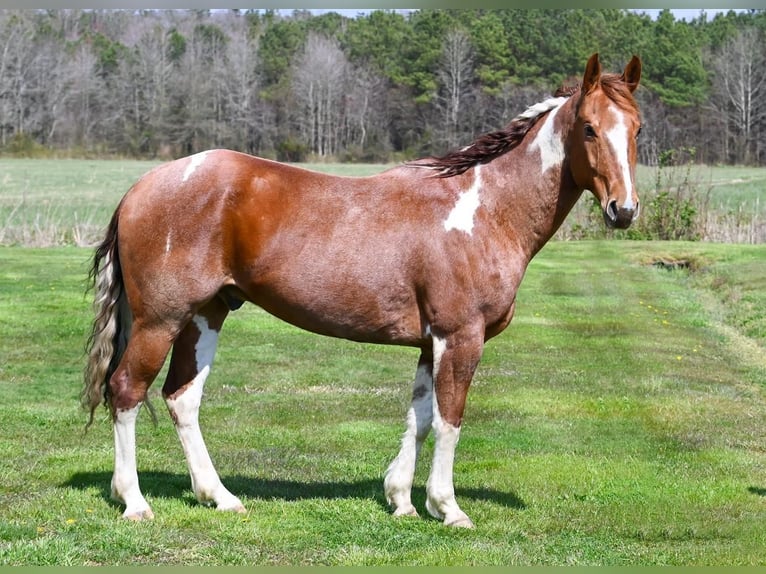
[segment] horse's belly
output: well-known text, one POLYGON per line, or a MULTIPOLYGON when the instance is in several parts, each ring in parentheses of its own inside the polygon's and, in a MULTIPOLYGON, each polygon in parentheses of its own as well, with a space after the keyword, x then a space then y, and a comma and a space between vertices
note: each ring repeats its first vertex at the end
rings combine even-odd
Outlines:
POLYGON ((362 276, 343 275, 339 273, 317 274, 309 266, 301 271, 261 275, 243 290, 251 301, 275 316, 303 329, 325 335, 363 342, 408 345, 419 345, 424 338, 422 331, 420 315, 413 289, 393 280, 386 285, 375 281, 365 282, 362 276))

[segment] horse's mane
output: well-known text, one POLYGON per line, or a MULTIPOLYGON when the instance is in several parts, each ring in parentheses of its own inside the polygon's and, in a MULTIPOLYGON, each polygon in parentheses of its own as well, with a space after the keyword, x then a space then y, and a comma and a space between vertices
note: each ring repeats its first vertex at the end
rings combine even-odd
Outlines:
MULTIPOLYGON (((439 157, 433 157, 409 163, 409 165, 431 168, 438 171, 436 176, 446 178, 461 174, 477 164, 487 163, 519 145, 531 128, 547 113, 581 91, 581 83, 560 87, 552 97, 532 106, 517 116, 503 129, 481 135, 472 143, 462 148, 439 157)), ((603 74, 600 79, 600 86, 609 98, 622 108, 637 109, 637 105, 620 74, 603 74)))

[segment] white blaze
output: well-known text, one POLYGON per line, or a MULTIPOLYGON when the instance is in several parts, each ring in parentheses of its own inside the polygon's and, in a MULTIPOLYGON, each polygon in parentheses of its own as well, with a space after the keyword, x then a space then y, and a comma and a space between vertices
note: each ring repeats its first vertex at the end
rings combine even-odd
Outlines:
POLYGON ((474 214, 480 205, 479 193, 481 184, 480 177, 480 166, 476 165, 474 169, 474 180, 472 185, 468 190, 461 193, 455 205, 444 222, 444 227, 446 231, 454 229, 463 231, 470 235, 472 234, 474 214))
POLYGON ((210 150, 198 153, 192 156, 184 171, 182 179, 183 182, 186 182, 196 170, 204 161, 206 157, 210 150))
POLYGON ((610 105, 608 109, 617 120, 614 126, 606 132, 606 138, 615 154, 616 158, 619 163, 626 192, 625 202, 621 207, 625 209, 632 209, 635 207, 632 200, 633 192, 628 155, 628 131, 624 116, 622 112, 614 106, 610 105))

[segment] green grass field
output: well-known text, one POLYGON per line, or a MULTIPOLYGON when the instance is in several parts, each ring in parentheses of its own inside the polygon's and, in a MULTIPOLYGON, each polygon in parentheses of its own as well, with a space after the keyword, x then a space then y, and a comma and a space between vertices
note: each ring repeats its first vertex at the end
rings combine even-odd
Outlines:
MULTIPOLYGON (((139 177, 159 162, 122 160, 0 159, 0 245, 19 245, 43 247, 67 245, 89 246, 97 242, 114 209, 122 196, 139 177)), ((760 227, 766 224, 766 168, 758 168, 693 166, 687 176, 695 193, 707 196, 709 213, 717 219, 715 237, 742 242, 749 237, 762 237, 766 232, 760 227), (722 225, 731 229, 719 229, 722 225)), ((370 164, 301 164, 310 168, 342 175, 367 175, 381 171, 389 166, 370 164)), ((646 199, 655 186, 656 168, 638 165, 637 176, 640 194, 646 199)), ((687 169, 681 167, 663 174, 663 182, 672 185, 682 183, 687 169)), ((589 199, 582 199, 569 219, 569 223, 585 218, 589 199)))
MULTIPOLYGON (((531 264, 519 294, 517 317, 504 334, 489 342, 470 393, 455 469, 457 499, 478 526, 474 531, 452 530, 431 519, 394 519, 385 505, 381 476, 397 451, 418 353, 411 349, 363 345, 303 333, 248 305, 232 315, 226 323, 201 414, 203 433, 225 484, 246 504, 247 515, 219 513, 195 503, 181 449, 155 383, 151 393, 160 421, 155 429, 145 412, 138 423, 138 463, 142 487, 157 516, 153 521, 133 523, 120 520, 121 508, 108 499, 113 454, 111 426, 104 411, 87 434, 78 401, 90 301, 84 294, 90 249, 70 247, 47 249, 0 247, 0 421, 0 565, 406 564, 411 565, 765 565, 766 559, 766 335, 764 331, 766 247, 680 243, 584 241, 550 243, 531 264), (666 271, 650 264, 657 259, 690 261, 695 271, 666 271)), ((431 442, 425 446, 412 498, 422 515, 431 442)), ((131 179, 118 170, 104 180, 131 179)))
MULTIPOLYGON (((123 160, 86 160, 18 159, 0 158, 0 245, 19 245, 43 247, 66 245, 91 245, 97 241, 120 199, 141 176, 160 162, 123 160)), ((307 167, 345 175, 365 175, 383 170, 386 166, 362 164, 302 164, 307 167)))

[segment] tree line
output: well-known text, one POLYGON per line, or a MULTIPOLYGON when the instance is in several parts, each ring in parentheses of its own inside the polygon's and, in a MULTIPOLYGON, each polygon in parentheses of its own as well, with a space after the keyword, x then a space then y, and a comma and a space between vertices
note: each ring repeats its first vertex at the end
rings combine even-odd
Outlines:
POLYGON ((654 165, 666 150, 694 148, 697 162, 766 165, 766 10, 753 10, 678 21, 668 9, 655 18, 621 9, 521 10, 461 10, 421 9, 406 14, 382 9, 350 18, 331 12, 316 16, 303 9, 284 15, 272 10, 60 10, 0 10, 0 154, 56 153, 171 158, 218 146, 282 160, 332 159, 344 161, 391 161, 442 152, 469 143, 476 135, 500 128, 530 105, 550 95, 560 85, 579 80, 588 55, 599 51, 605 70, 619 71, 634 53, 645 62, 641 88, 637 91, 644 124, 639 145, 640 162, 654 165))

